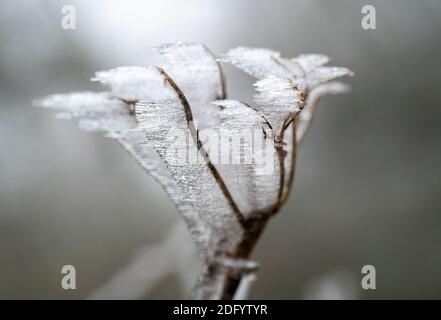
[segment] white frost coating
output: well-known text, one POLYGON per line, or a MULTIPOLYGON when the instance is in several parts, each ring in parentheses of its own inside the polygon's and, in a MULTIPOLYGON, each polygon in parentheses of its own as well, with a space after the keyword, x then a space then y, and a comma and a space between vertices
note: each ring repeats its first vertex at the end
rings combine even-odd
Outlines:
POLYGON ((319 54, 302 54, 294 58, 290 59, 283 57, 279 52, 267 49, 259 48, 253 48, 239 47, 231 50, 222 56, 222 60, 233 65, 258 79, 262 79, 271 76, 291 79, 302 89, 308 91, 320 84, 334 79, 340 77, 353 74, 348 68, 333 67, 321 67, 330 61, 327 56, 319 54))
MULTIPOLYGON (((166 80, 166 76, 157 69, 153 68, 149 71, 163 77, 156 83, 151 83, 150 89, 164 92, 157 95, 167 97, 163 100, 151 100, 138 103, 135 108, 138 125, 134 130, 145 133, 147 144, 154 148, 161 158, 166 164, 172 176, 180 187, 183 197, 193 204, 199 215, 206 241, 205 247, 226 253, 235 248, 241 239, 243 231, 230 204, 227 200, 219 184, 205 162, 192 163, 187 161, 178 163, 170 155, 169 150, 173 148, 176 137, 188 142, 189 153, 198 154, 196 145, 193 139, 195 132, 189 120, 188 110, 170 83, 166 80)), ((151 79, 157 79, 153 75, 151 79)))
POLYGON ((131 129, 125 136, 118 140, 120 143, 142 168, 148 172, 164 189, 171 200, 175 205, 184 218, 193 240, 201 253, 205 251, 208 240, 205 234, 205 228, 200 222, 199 212, 195 208, 190 200, 181 191, 176 181, 171 175, 166 165, 153 148, 145 143, 145 133, 131 129))
POLYGON ((327 82, 336 78, 353 74, 348 68, 322 66, 329 62, 328 56, 318 54, 303 54, 291 59, 283 57, 279 52, 267 49, 239 47, 228 51, 221 60, 231 64, 260 80, 255 85, 256 92, 255 101, 259 110, 268 120, 272 126, 276 135, 281 135, 284 129, 283 135, 284 169, 284 184, 282 194, 282 200, 286 198, 291 187, 293 170, 295 162, 297 148, 293 143, 300 143, 311 124, 311 121, 320 97, 329 93, 337 93, 342 91, 334 85, 323 87, 327 82), (293 116, 297 116, 295 123, 291 123, 287 128, 286 125, 293 116), (293 133, 295 129, 295 138, 293 133))
POLYGON ((259 80, 270 75, 283 78, 290 77, 291 73, 287 70, 285 66, 281 65, 278 60, 281 56, 279 52, 273 50, 262 48, 238 47, 239 48, 232 49, 222 56, 220 60, 231 64, 251 75, 259 80))
POLYGON ((77 119, 79 127, 83 130, 104 132, 109 137, 117 139, 120 143, 137 162, 145 170, 157 181, 160 183, 183 216, 187 223, 193 238, 196 244, 200 250, 204 250, 207 240, 202 227, 198 224, 199 218, 198 212, 191 203, 180 190, 176 182, 170 174, 165 164, 155 151, 150 147, 145 144, 145 134, 132 130, 136 125, 135 116, 129 111, 129 107, 119 99, 111 97, 110 93, 76 92, 77 93, 60 94, 52 95, 35 102, 36 106, 52 109, 63 115, 68 119, 77 119))
POLYGON ((223 108, 219 113, 221 122, 217 129, 222 130, 229 133, 228 142, 220 141, 224 144, 228 144, 229 150, 233 152, 232 156, 242 161, 235 161, 236 164, 219 164, 217 166, 227 185, 242 212, 247 216, 262 211, 276 204, 280 177, 279 163, 274 151, 274 135, 266 119, 251 107, 241 102, 233 100, 220 100, 212 103, 223 108), (243 139, 247 135, 253 140, 243 139))
POLYGON ((129 108, 120 100, 115 98, 111 98, 108 93, 80 92, 75 92, 71 93, 50 95, 34 103, 38 106, 55 110, 58 118, 68 119, 77 118, 79 127, 83 130, 93 132, 91 131, 105 132, 107 136, 118 137, 122 135, 135 126, 134 118, 130 113, 129 108))
POLYGON ((223 98, 225 93, 221 69, 213 54, 207 48, 201 44, 187 43, 183 43, 179 42, 174 44, 165 44, 158 47, 157 51, 166 59, 166 63, 164 69, 167 73, 175 82, 184 93, 187 99, 192 106, 196 103, 197 105, 223 98))
MULTIPOLYGON (((165 128, 181 129, 186 135, 190 133, 184 110, 175 90, 170 85, 168 76, 160 69, 155 67, 144 68, 140 67, 122 67, 105 71, 97 72, 94 80, 110 86, 111 93, 79 93, 52 96, 40 102, 40 106, 50 107, 80 120, 81 127, 96 131, 104 131, 118 140, 137 162, 160 182, 185 218, 195 241, 201 250, 215 249, 227 251, 235 247, 242 234, 242 230, 231 208, 210 171, 205 163, 176 165, 171 163, 164 152, 167 148, 166 142, 167 134, 165 128), (136 122, 127 104, 123 103, 121 99, 132 103, 138 100, 147 100, 149 105, 149 123, 145 122, 147 114, 139 111, 140 106, 138 104, 139 126, 131 131, 136 122)), ((190 139, 190 148, 197 153, 194 141, 190 139)))
POLYGON ((303 94, 292 80, 284 78, 279 78, 272 76, 260 80, 254 84, 257 93, 255 96, 255 101, 259 110, 268 120, 272 126, 275 133, 279 134, 285 119, 299 112, 303 106, 303 94))
POLYGON ((209 102, 225 98, 225 91, 222 71, 215 57, 204 45, 195 43, 180 43, 164 44, 155 49, 165 58, 166 62, 163 68, 183 92, 192 108, 193 115, 195 123, 198 129, 210 127, 218 123, 218 119, 215 114, 220 110, 209 102))
MULTIPOLYGON (((156 67, 122 67, 105 71, 97 72, 95 80, 110 86, 112 94, 128 101, 149 101, 158 107, 156 118, 154 114, 150 124, 153 133, 153 127, 160 128, 165 125, 161 120, 161 116, 165 115, 169 118, 174 119, 175 113, 166 114, 167 110, 165 109, 166 101, 170 102, 176 100, 176 92, 167 85, 167 75, 160 69, 156 67), (162 109, 161 102, 164 102, 164 109, 162 109)), ((164 163, 164 159, 159 158, 154 147, 153 143, 149 144, 145 141, 147 133, 138 129, 129 132, 125 138, 120 141, 123 145, 148 172, 152 172, 162 184, 172 200, 181 212, 185 219, 195 242, 200 250, 206 250, 208 241, 210 240, 209 235, 206 231, 206 226, 202 224, 200 216, 203 213, 195 208, 195 204, 182 189, 176 177, 170 172, 170 168, 164 163)), ((182 129, 188 129, 185 121, 180 124, 182 129)), ((165 134, 166 132, 160 131, 165 134)))
MULTIPOLYGON (((157 85, 163 79, 162 75, 158 72, 156 67, 120 67, 108 70, 96 72, 95 77, 90 80, 97 81, 105 85, 108 85, 111 89, 111 94, 128 101, 137 101, 145 99, 158 100, 167 98, 164 94, 170 94, 170 92, 163 92, 160 90, 151 90, 150 86, 153 84, 157 85)), ((169 98, 174 98, 171 94, 169 98)))

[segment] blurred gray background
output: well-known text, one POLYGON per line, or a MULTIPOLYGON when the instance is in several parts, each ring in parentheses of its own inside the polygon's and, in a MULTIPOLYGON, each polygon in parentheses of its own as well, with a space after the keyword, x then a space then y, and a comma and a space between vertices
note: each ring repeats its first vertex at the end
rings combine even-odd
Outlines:
MULTIPOLYGON (((85 298, 127 264, 139 248, 158 242, 181 217, 158 185, 140 169, 114 140, 79 131, 73 123, 54 119, 52 112, 30 107, 31 100, 50 93, 101 89, 88 81, 95 71, 122 65, 151 65, 161 61, 149 48, 162 43, 180 40, 204 43, 218 54, 238 45, 270 47, 292 56, 302 53, 323 53, 333 57, 332 64, 350 67, 356 75, 347 81, 352 87, 351 94, 323 98, 317 118, 300 152, 293 194, 284 209, 270 222, 253 256, 262 264, 252 297, 294 299, 329 297, 358 298, 441 298, 441 125, 441 40, 441 2, 437 0, 343 1, 255 1, 205 1, 201 0, 173 1, 7 1, 0 6, 0 298, 85 298), (375 265, 377 273, 377 290, 365 291, 360 288, 361 269, 364 264, 375 265), (77 290, 62 291, 60 268, 70 263, 77 268, 77 290), (361 7, 366 4, 375 5, 377 15, 377 30, 366 31, 361 28, 361 7), (76 7, 76 30, 66 31, 61 28, 61 7, 67 3, 76 7)), ((251 101, 253 79, 225 65, 229 97, 251 101)), ((174 278, 169 277, 143 298, 181 298, 183 294, 174 278)))

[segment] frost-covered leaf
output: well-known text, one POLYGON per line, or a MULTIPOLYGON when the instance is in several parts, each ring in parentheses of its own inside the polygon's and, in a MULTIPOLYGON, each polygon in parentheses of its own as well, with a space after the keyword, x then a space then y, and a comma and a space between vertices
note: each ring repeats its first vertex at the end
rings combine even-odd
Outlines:
POLYGON ((215 114, 220 110, 210 103, 216 100, 225 98, 225 89, 224 78, 221 67, 214 54, 207 49, 204 45, 195 43, 179 43, 166 44, 159 46, 156 50, 165 58, 166 64, 162 67, 174 81, 184 94, 192 109, 195 125, 200 129, 212 126, 219 122, 215 114))
MULTIPOLYGON (((241 235, 239 224, 230 204, 225 198, 224 191, 216 180, 210 168, 203 162, 198 164, 184 163, 175 163, 167 157, 167 144, 168 130, 180 129, 185 138, 190 137, 189 132, 196 132, 191 123, 191 112, 188 107, 184 108, 182 103, 186 99, 173 82, 162 70, 157 68, 123 67, 95 73, 95 80, 110 86, 111 91, 107 93, 77 93, 51 96, 39 102, 41 106, 50 107, 78 119, 81 123, 85 122, 96 131, 103 131, 108 133, 122 144, 144 169, 154 176, 162 185, 185 218, 196 242, 202 251, 218 246, 218 250, 227 249, 229 244, 233 248, 241 235), (133 113, 133 104, 138 101, 149 101, 136 105, 138 120, 133 113), (116 120, 116 125, 110 126, 108 119, 116 120), (229 230, 223 233, 222 228, 229 230), (118 134, 114 133, 118 128, 118 134)), ((199 153, 194 141, 190 138, 188 142, 193 154, 199 153)))
POLYGON ((207 102, 225 98, 224 80, 221 68, 213 53, 208 50, 204 45, 195 43, 179 43, 165 44, 160 46, 156 49, 166 60, 166 64, 163 68, 183 92, 191 106, 195 106, 203 105, 207 102))
POLYGON ((155 67, 143 67, 132 66, 128 67, 120 67, 108 70, 96 72, 94 77, 90 80, 99 82, 110 87, 112 95, 130 102, 134 102, 147 99, 154 100, 166 99, 167 97, 163 94, 170 94, 170 97, 174 97, 168 91, 164 92, 160 90, 151 90, 152 83, 157 83, 162 77, 156 72, 157 68, 155 67))
POLYGON ((291 72, 277 60, 282 57, 279 52, 269 49, 261 48, 239 47, 229 51, 221 57, 221 61, 229 63, 258 79, 261 79, 271 75, 277 77, 286 78, 291 76, 291 72))
MULTIPOLYGON (((276 204, 280 180, 279 166, 278 159, 275 155, 274 142, 274 133, 268 122, 257 110, 246 104, 235 100, 220 100, 213 103, 223 108, 219 113, 221 120, 220 125, 215 128, 219 134, 222 153, 232 154, 227 164, 218 160, 218 168, 241 211, 245 216, 249 216, 256 212, 261 212, 276 204)), ((212 152, 208 151, 212 160, 212 152)))
POLYGON ((268 49, 260 48, 255 48, 239 47, 231 50, 222 56, 222 60, 233 65, 258 79, 262 79, 271 76, 292 79, 300 88, 306 92, 313 89, 313 87, 336 78, 353 74, 348 68, 335 67, 321 67, 330 61, 327 56, 319 54, 302 54, 294 58, 290 59, 283 57, 279 52, 268 49))
POLYGON ((257 92, 254 99, 257 105, 256 107, 268 120, 276 134, 280 133, 283 126, 284 120, 299 112, 303 107, 303 103, 304 95, 293 80, 286 78, 280 78, 273 76, 269 76, 255 83, 254 85, 257 92))
POLYGON ((255 97, 256 107, 268 120, 272 126, 280 143, 277 147, 278 149, 279 161, 283 163, 281 174, 283 187, 280 201, 286 201, 293 179, 297 148, 297 143, 301 141, 310 124, 305 119, 309 117, 310 110, 314 110, 320 97, 332 91, 333 86, 324 87, 327 82, 336 78, 353 74, 348 68, 323 66, 330 61, 327 56, 319 54, 303 54, 291 59, 282 56, 279 52, 267 49, 240 47, 229 51, 222 57, 222 61, 228 62, 260 80, 255 83, 257 93, 255 97), (307 104, 314 104, 310 109, 307 104), (298 119, 293 122, 295 115, 298 119))
POLYGON ((133 131, 145 133, 145 143, 156 151, 165 163, 171 175, 177 183, 183 198, 192 203, 199 215, 198 223, 203 230, 201 239, 194 239, 202 243, 207 248, 216 248, 224 253, 235 248, 242 235, 242 229, 239 222, 237 209, 222 179, 213 165, 206 161, 206 154, 197 137, 195 128, 192 122, 192 114, 188 103, 182 93, 170 77, 165 72, 158 68, 145 68, 146 78, 151 80, 148 87, 150 92, 155 92, 154 96, 159 98, 141 101, 134 106, 138 125, 133 131), (182 146, 187 146, 188 156, 195 155, 195 161, 191 161, 186 157, 175 157, 176 152, 182 152, 182 146))
MULTIPOLYGON (((257 93, 255 100, 260 105, 259 109, 268 119, 277 134, 282 134, 281 130, 285 130, 291 115, 296 114, 301 119, 290 125, 301 125, 296 134, 297 140, 301 141, 309 125, 303 126, 304 120, 310 116, 310 109, 315 109, 315 105, 309 109, 307 105, 313 103, 325 94, 332 93, 332 89, 326 90, 322 86, 334 79, 353 74, 348 68, 323 66, 330 61, 327 56, 319 54, 303 54, 291 59, 283 57, 279 52, 267 49, 240 47, 229 51, 221 59, 232 64, 260 80, 255 85, 257 93), (305 110, 299 113, 304 104, 300 103, 289 104, 289 99, 293 100, 294 91, 287 90, 288 84, 279 84, 281 78, 290 79, 293 86, 300 90, 301 102, 306 97, 305 110)), ((290 155, 292 147, 287 146, 285 150, 287 154, 285 160, 294 159, 290 155)))
POLYGON ((85 92, 71 92, 73 93, 59 94, 52 95, 35 102, 38 106, 55 110, 57 118, 70 119, 74 118, 78 119, 78 124, 81 129, 87 131, 94 131, 103 132, 107 135, 116 137, 124 134, 129 129, 135 126, 134 118, 131 114, 130 108, 123 102, 119 99, 113 98, 107 93, 85 92))
MULTIPOLYGON (((160 183, 170 198, 177 206, 187 222, 195 239, 199 239, 199 235, 202 233, 197 222, 199 218, 198 213, 191 202, 187 201, 181 192, 176 191, 180 189, 177 183, 170 174, 165 164, 154 149, 145 144, 145 134, 130 129, 136 128, 136 120, 131 105, 128 105, 118 98, 116 98, 109 93, 77 92, 76 93, 60 94, 52 95, 35 102, 37 106, 54 109, 66 119, 78 120, 79 128, 85 130, 103 132, 106 136, 114 138, 119 142, 138 163, 141 167, 149 173, 154 179, 160 183)), ((200 242, 196 242, 201 248, 202 244, 200 242)))

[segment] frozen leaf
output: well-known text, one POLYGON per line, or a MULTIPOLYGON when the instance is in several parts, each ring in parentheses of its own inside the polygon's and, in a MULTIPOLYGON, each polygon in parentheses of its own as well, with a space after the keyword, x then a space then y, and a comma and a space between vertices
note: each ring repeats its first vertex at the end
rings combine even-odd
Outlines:
POLYGON ((279 162, 283 164, 280 171, 282 187, 279 200, 282 204, 286 201, 289 194, 294 176, 294 169, 296 160, 297 146, 303 138, 311 123, 312 117, 318 103, 319 98, 325 94, 339 91, 335 85, 326 86, 327 82, 336 78, 353 74, 348 68, 322 66, 329 62, 328 56, 318 54, 303 54, 291 59, 286 58, 276 51, 267 49, 238 47, 229 51, 221 59, 228 62, 260 80, 255 83, 256 94, 255 99, 259 111, 268 119, 276 134, 276 146, 279 162))
POLYGON ((75 118, 78 119, 78 124, 81 129, 87 131, 95 131, 102 132, 115 137, 123 135, 129 129, 135 126, 134 118, 128 106, 120 100, 112 97, 107 93, 83 92, 72 92, 74 93, 58 94, 49 96, 34 103, 38 106, 55 110, 58 118, 69 119, 75 118))
POLYGON ((200 249, 206 249, 208 240, 206 226, 200 223, 199 211, 194 208, 193 204, 181 190, 177 182, 170 173, 166 165, 153 148, 145 143, 145 133, 134 130, 128 130, 136 127, 136 121, 132 106, 122 101, 133 101, 137 99, 150 99, 162 97, 167 98, 168 91, 152 87, 152 83, 156 84, 164 82, 164 78, 156 72, 149 72, 148 68, 127 67, 96 73, 99 80, 111 86, 112 93, 100 93, 82 92, 50 96, 35 103, 40 106, 54 109, 59 112, 70 117, 78 119, 80 128, 90 131, 100 131, 111 137, 116 138, 144 169, 150 173, 164 188, 183 215, 187 222, 196 242, 200 249), (126 73, 136 76, 132 78, 128 77, 126 73), (124 80, 129 78, 126 86, 124 80))
POLYGON ((180 188, 183 197, 192 203, 199 215, 199 224, 203 230, 203 239, 194 239, 204 242, 205 248, 217 248, 217 251, 228 252, 234 248, 240 240, 243 232, 239 222, 240 214, 220 175, 207 157, 206 153, 197 137, 195 128, 192 122, 192 116, 189 104, 172 79, 160 69, 153 67, 146 69, 146 78, 152 79, 148 87, 150 91, 154 91, 157 98, 163 95, 164 99, 151 99, 139 102, 135 108, 136 117, 138 125, 133 131, 145 133, 145 143, 153 148, 165 163, 171 175, 175 180, 180 188), (180 152, 183 145, 187 147, 188 155, 196 155, 195 161, 191 161, 186 157, 175 157, 176 152, 180 152))
POLYGON ((239 48, 232 49, 222 56, 221 61, 227 62, 233 65, 258 79, 261 79, 271 75, 277 77, 286 78, 291 76, 291 72, 277 60, 282 57, 279 52, 273 50, 262 48, 238 47, 239 48))
POLYGON ((212 101, 225 98, 225 89, 224 78, 222 70, 213 53, 208 50, 203 44, 177 42, 179 43, 166 44, 159 46, 156 50, 165 58, 166 62, 163 68, 174 81, 184 94, 187 100, 191 106, 195 123, 198 129, 209 127, 216 124, 218 120, 215 115, 218 111, 218 108, 211 104, 212 101))
POLYGON ((221 68, 214 55, 203 44, 185 43, 180 42, 172 44, 165 44, 158 47, 157 51, 165 58, 166 62, 164 69, 182 91, 186 97, 192 108, 204 105, 208 102, 225 98, 224 80, 221 68))
MULTIPOLYGON (((269 123, 257 110, 246 104, 235 100, 220 100, 213 103, 223 108, 220 112, 221 124, 216 128, 220 133, 220 141, 222 153, 232 154, 228 164, 223 164, 221 160, 218 168, 241 211, 247 216, 266 210, 270 207, 275 205, 278 199, 278 191, 280 180, 278 159, 275 155, 274 148, 274 133, 269 123)), ((213 159, 212 153, 209 152, 211 159, 213 159)))
POLYGON ((134 103, 138 101, 147 99, 154 100, 166 99, 168 97, 163 94, 170 94, 170 97, 173 97, 170 92, 166 91, 158 90, 157 86, 151 87, 153 84, 157 85, 158 81, 163 80, 162 76, 157 72, 155 67, 141 67, 134 66, 130 67, 120 67, 104 71, 96 72, 95 76, 90 80, 96 81, 109 86, 111 90, 111 94, 124 100, 125 101, 134 103))
POLYGON ((257 92, 255 96, 256 107, 268 120, 276 134, 280 134, 285 120, 290 117, 298 113, 303 107, 304 94, 291 79, 284 78, 280 78, 273 76, 269 76, 255 83, 255 88, 257 92))
MULTIPOLYGON (((335 85, 325 86, 330 80, 353 74, 348 68, 334 67, 323 66, 330 61, 327 56, 319 54, 303 54, 291 59, 283 57, 279 52, 267 49, 238 47, 229 51, 223 57, 223 61, 228 62, 242 70, 259 79, 255 86, 257 94, 255 99, 259 106, 259 110, 266 116, 277 134, 286 136, 282 140, 293 142, 289 145, 284 145, 285 161, 285 168, 292 168, 295 161, 295 144, 303 140, 305 134, 311 123, 308 119, 312 117, 320 97, 338 90, 335 85), (291 85, 300 91, 298 102, 289 104, 289 100, 296 100, 293 96, 296 92, 287 90, 291 85), (281 78, 290 79, 292 84, 281 84, 281 78), (295 123, 292 123, 292 116, 297 116, 295 123), (292 127, 288 133, 284 132, 288 127, 292 127), (296 141, 289 140, 294 134, 296 141), (310 108, 308 104, 313 104, 310 108), (303 100, 307 101, 303 104, 303 100)), ((293 180, 289 172, 289 176, 284 178, 286 184, 293 180)))
POLYGON ((258 79, 262 79, 271 76, 291 79, 298 85, 300 89, 307 91, 320 84, 346 75, 352 75, 352 73, 348 68, 334 67, 321 67, 330 61, 327 56, 319 54, 302 54, 297 57, 290 59, 283 57, 279 52, 262 48, 254 48, 238 47, 238 48, 230 50, 222 57, 222 61, 227 62, 235 66, 258 79))
POLYGON ((192 123, 192 115, 187 101, 176 85, 161 69, 154 67, 145 68, 139 67, 121 67, 105 71, 97 72, 94 80, 110 86, 111 92, 101 94, 81 93, 51 96, 40 102, 40 106, 51 107, 80 120, 80 123, 85 123, 95 131, 105 131, 118 140, 140 164, 160 182, 186 219, 195 241, 202 250, 218 246, 217 250, 228 250, 230 245, 232 248, 241 237, 241 231, 233 203, 224 196, 228 192, 220 177, 214 175, 215 168, 207 166, 205 162, 195 163, 177 163, 167 156, 168 138, 173 137, 168 131, 179 132, 188 141, 190 153, 197 154, 204 152, 194 139, 196 131, 192 123), (136 107, 138 120, 133 113, 133 106, 139 101, 147 101, 138 103, 136 107), (110 126, 108 119, 117 121, 110 126))

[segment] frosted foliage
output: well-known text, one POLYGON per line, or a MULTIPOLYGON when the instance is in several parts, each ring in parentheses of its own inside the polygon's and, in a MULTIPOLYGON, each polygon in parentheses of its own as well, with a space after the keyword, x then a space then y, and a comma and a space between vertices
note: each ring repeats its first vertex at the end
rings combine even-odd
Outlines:
POLYGON ((270 75, 285 78, 290 77, 290 71, 276 59, 281 57, 280 53, 276 51, 268 49, 260 48, 239 47, 234 49, 229 50, 226 54, 222 56, 221 60, 229 63, 235 66, 249 74, 259 79, 261 79, 270 75))
POLYGON ((160 183, 167 193, 171 200, 175 203, 187 222, 194 239, 199 248, 204 248, 204 240, 201 236, 203 232, 197 222, 199 218, 198 214, 190 201, 186 200, 182 192, 177 192, 179 188, 176 181, 174 180, 165 164, 155 151, 145 143, 145 134, 134 130, 128 130, 136 127, 135 115, 129 111, 129 107, 119 99, 113 97, 108 93, 78 92, 76 93, 60 94, 49 96, 35 103, 37 106, 54 109, 65 119, 78 119, 80 128, 89 131, 98 131, 103 132, 108 136, 117 139, 120 143, 137 162, 144 169, 148 172, 160 183))
POLYGON ((191 122, 191 114, 188 107, 164 76, 158 84, 158 89, 163 91, 164 100, 146 101, 138 103, 135 108, 138 125, 134 130, 144 132, 146 137, 146 143, 154 149, 165 163, 171 175, 176 181, 182 193, 182 197, 192 203, 199 215, 201 227, 205 240, 210 242, 210 247, 225 251, 233 249, 241 237, 242 230, 236 217, 222 190, 210 169, 203 160, 196 163, 188 161, 181 161, 177 162, 169 151, 175 147, 175 140, 182 141, 187 141, 189 154, 198 154, 195 141, 195 130, 191 122))
POLYGON ((209 127, 214 125, 219 122, 215 115, 218 111, 218 108, 209 102, 224 98, 225 94, 224 90, 223 75, 220 66, 215 57, 206 47, 200 44, 186 43, 178 43, 161 45, 156 50, 165 58, 166 62, 163 68, 167 73, 175 82, 184 94, 192 108, 194 119, 196 124, 199 129, 209 127))
POLYGON ((78 119, 78 124, 81 129, 87 131, 93 131, 104 132, 109 136, 119 136, 123 134, 129 129, 135 126, 134 117, 130 115, 130 111, 123 102, 117 99, 113 99, 106 93, 82 92, 76 92, 76 93, 56 94, 47 97, 35 102, 39 106, 52 109, 56 111, 56 117, 64 119, 70 119, 74 118, 78 119))
POLYGON ((170 98, 174 97, 171 93, 162 91, 160 86, 162 81, 164 81, 164 77, 157 67, 120 67, 105 71, 101 71, 96 73, 92 81, 97 81, 110 87, 112 94, 127 101, 137 101, 146 99, 155 100, 165 99, 168 97, 163 94, 170 94, 170 98))
POLYGON ((257 92, 255 96, 255 101, 259 110, 268 120, 277 134, 280 133, 284 120, 290 116, 299 112, 303 106, 303 94, 292 80, 284 78, 279 78, 272 76, 270 76, 255 83, 255 88, 257 92))
POLYGON ((169 197, 177 207, 184 218, 194 241, 201 251, 205 250, 208 240, 204 236, 205 227, 199 224, 200 219, 198 211, 194 208, 193 204, 181 191, 176 180, 172 176, 166 165, 153 148, 145 143, 145 133, 135 130, 131 130, 123 137, 119 141, 128 152, 138 163, 146 171, 161 184, 169 197))
POLYGON ((194 240, 202 251, 208 248, 216 248, 227 251, 239 241, 242 232, 235 216, 206 163, 202 161, 196 164, 172 163, 167 156, 169 130, 181 129, 194 153, 198 152, 193 140, 189 139, 191 130, 191 111, 184 108, 182 102, 183 96, 172 86, 173 82, 161 69, 154 67, 145 68, 137 67, 122 67, 96 73, 95 80, 107 85, 112 89, 110 93, 101 93, 82 92, 63 95, 52 95, 36 103, 40 106, 54 109, 67 118, 78 118, 82 129, 102 131, 117 139, 142 167, 160 182, 170 197, 180 210, 186 220, 194 240), (140 102, 136 107, 136 115, 124 101, 135 102, 139 100, 148 100, 148 102, 140 102))
MULTIPOLYGON (((277 202, 277 195, 280 177, 278 160, 274 153, 274 134, 266 119, 253 108, 241 102, 233 100, 220 100, 213 103, 223 108, 220 112, 221 124, 216 128, 223 132, 228 132, 227 141, 220 141, 223 145, 228 144, 228 149, 232 151, 232 156, 237 160, 230 164, 217 166, 227 185, 242 212, 248 216, 254 212, 258 212, 266 209, 277 202)), ((221 135, 221 140, 226 136, 221 135)))
POLYGON ((303 90, 308 91, 319 84, 347 75, 352 75, 352 73, 348 68, 334 67, 321 67, 330 61, 327 56, 319 54, 302 54, 297 57, 290 59, 283 57, 279 52, 267 49, 259 48, 254 48, 238 47, 238 48, 230 50, 223 56, 222 60, 228 62, 258 79, 262 79, 271 76, 291 79, 303 90))
POLYGON ((166 62, 164 69, 167 73, 175 82, 185 95, 193 109, 199 105, 215 100, 224 98, 224 92, 222 76, 220 67, 214 56, 205 46, 198 44, 176 43, 178 44, 166 44, 158 47, 157 51, 165 58, 166 62))
MULTIPOLYGON (((176 91, 170 85, 168 77, 160 68, 122 67, 106 71, 97 72, 95 80, 107 85, 111 88, 111 92, 107 93, 82 92, 50 96, 36 103, 38 106, 55 109, 63 118, 78 118, 80 128, 90 131, 101 131, 118 140, 122 145, 136 160, 139 164, 161 183, 171 199, 177 206, 186 220, 194 240, 202 251, 218 246, 220 242, 226 251, 229 245, 233 248, 242 234, 237 221, 214 178, 205 163, 194 165, 171 165, 166 157, 166 146, 160 136, 168 137, 165 129, 182 129, 184 133, 189 133, 189 128, 183 107, 176 91), (122 101, 135 102, 139 100, 150 100, 150 114, 138 112, 140 119, 136 120, 130 106, 122 101), (150 132, 146 137, 145 131, 147 118, 150 132), (227 240, 218 237, 222 234, 227 240), (219 229, 228 229, 227 233, 219 229), (144 127, 139 127, 142 123, 144 127)), ((196 154, 197 150, 194 143, 189 141, 196 154)))

